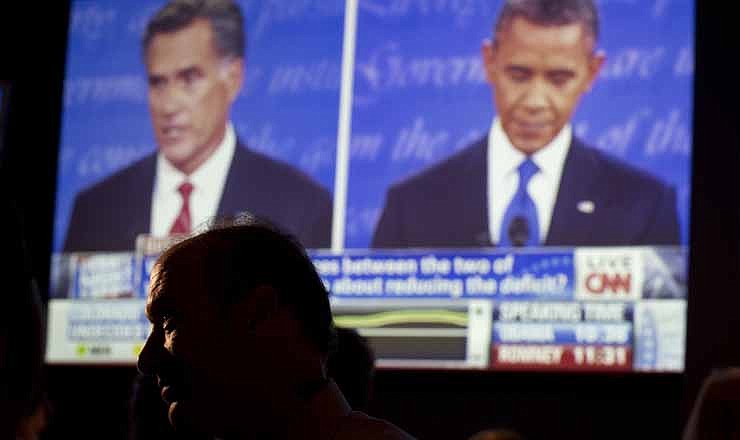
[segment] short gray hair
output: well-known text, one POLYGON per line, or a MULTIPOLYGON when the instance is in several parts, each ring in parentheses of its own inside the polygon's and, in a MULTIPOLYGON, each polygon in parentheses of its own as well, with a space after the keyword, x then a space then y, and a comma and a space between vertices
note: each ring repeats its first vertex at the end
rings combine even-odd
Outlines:
POLYGON ((232 0, 171 0, 159 10, 148 22, 142 40, 142 46, 145 54, 154 36, 158 34, 176 32, 188 26, 198 19, 207 20, 211 25, 213 31, 215 48, 219 56, 227 58, 244 58, 246 48, 244 18, 240 7, 232 0))

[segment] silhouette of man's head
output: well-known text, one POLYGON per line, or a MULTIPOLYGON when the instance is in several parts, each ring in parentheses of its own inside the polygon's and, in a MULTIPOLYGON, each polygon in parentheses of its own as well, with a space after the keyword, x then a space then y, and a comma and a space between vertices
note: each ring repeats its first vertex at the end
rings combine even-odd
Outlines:
POLYGON ((230 435, 254 435, 271 432, 287 411, 299 406, 325 377, 325 363, 335 337, 327 292, 311 261, 300 244, 290 236, 259 220, 246 218, 227 226, 218 226, 174 245, 160 256, 152 271, 146 310, 153 329, 139 357, 138 367, 142 373, 156 376, 163 398, 169 405, 169 419, 176 429, 222 437, 230 435))

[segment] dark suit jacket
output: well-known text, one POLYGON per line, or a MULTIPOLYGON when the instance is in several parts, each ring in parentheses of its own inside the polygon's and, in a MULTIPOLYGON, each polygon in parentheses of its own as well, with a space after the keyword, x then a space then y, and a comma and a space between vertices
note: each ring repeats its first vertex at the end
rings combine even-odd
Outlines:
MULTIPOLYGON (((648 174, 592 148, 573 138, 565 163, 545 245, 558 246, 678 245, 680 241, 675 190, 648 174), (592 214, 577 210, 580 201, 592 201, 596 209, 592 214)), ((387 193, 385 206, 372 240, 372 247, 382 248, 395 247, 468 247, 491 246, 488 229, 487 176, 487 138, 484 138, 442 162, 391 187, 387 193)))
MULTIPOLYGON (((223 217, 246 211, 268 219, 295 235, 306 248, 322 248, 330 246, 332 211, 332 198, 329 192, 304 174, 291 166, 245 148, 238 141, 216 216, 223 217)), ((152 199, 156 170, 156 154, 152 154, 85 190, 76 197, 64 247, 64 252, 91 251, 134 251, 136 235, 149 232, 152 199)))

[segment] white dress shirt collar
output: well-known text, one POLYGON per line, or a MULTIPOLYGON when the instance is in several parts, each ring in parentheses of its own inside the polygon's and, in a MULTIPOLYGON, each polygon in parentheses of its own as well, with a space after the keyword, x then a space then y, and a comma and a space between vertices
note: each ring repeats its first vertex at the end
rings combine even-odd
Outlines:
MULTIPOLYGON (((487 158, 488 176, 488 211, 489 233, 493 243, 498 243, 501 224, 506 210, 518 187, 518 166, 528 157, 513 145, 503 129, 500 119, 495 117, 489 133, 487 158)), ((572 129, 570 124, 566 124, 552 141, 531 156, 532 160, 539 167, 539 172, 533 176, 528 185, 528 192, 537 207, 540 230, 540 242, 544 243, 548 232, 565 161, 572 139, 572 129)))

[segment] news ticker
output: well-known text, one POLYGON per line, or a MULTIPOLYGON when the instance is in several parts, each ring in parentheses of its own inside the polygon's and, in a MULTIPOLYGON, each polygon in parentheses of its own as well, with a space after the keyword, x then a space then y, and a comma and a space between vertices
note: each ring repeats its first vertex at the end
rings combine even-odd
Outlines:
MULTIPOLYGON (((480 299, 542 301, 635 301, 643 299, 686 299, 687 289, 687 247, 627 247, 623 248, 572 248, 490 249, 455 251, 398 250, 394 251, 353 250, 339 254, 317 251, 310 253, 315 265, 332 296, 340 298, 370 299, 480 299)), ((84 299, 145 298, 151 269, 166 241, 160 240, 153 244, 144 240, 133 253, 105 253, 55 254, 52 259, 51 298, 84 299)))
MULTIPOLYGON (((336 326, 354 328, 368 340, 375 351, 378 367, 415 368, 468 368, 505 370, 678 372, 683 370, 685 340, 686 300, 641 300, 627 303, 585 302, 516 302, 474 299, 351 299, 332 297, 332 308, 336 326)), ((144 314, 144 299, 98 300, 54 299, 50 301, 46 360, 51 363, 134 363, 151 328, 144 314)))

